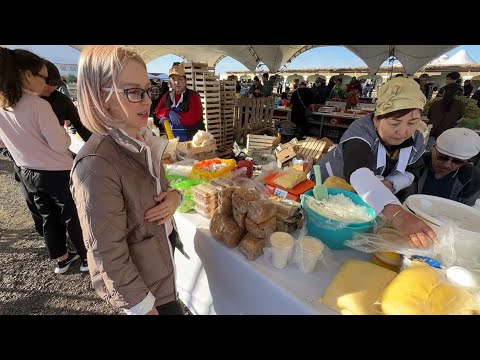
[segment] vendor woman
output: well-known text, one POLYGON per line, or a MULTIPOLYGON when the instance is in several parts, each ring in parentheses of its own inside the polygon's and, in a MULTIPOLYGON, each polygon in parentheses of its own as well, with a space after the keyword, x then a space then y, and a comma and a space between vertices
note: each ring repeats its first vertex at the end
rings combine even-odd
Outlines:
POLYGON ((409 186, 419 174, 423 165, 421 157, 425 149, 423 135, 417 130, 426 100, 417 82, 412 79, 400 77, 390 80, 379 89, 376 111, 353 122, 342 137, 338 146, 323 157, 320 162, 323 180, 330 176, 340 177, 349 182, 360 196, 373 207, 377 214, 381 212, 399 232, 409 239, 411 244, 420 247, 428 247, 428 238, 437 241, 436 235, 432 229, 422 221, 402 208, 401 204, 394 194, 409 186))

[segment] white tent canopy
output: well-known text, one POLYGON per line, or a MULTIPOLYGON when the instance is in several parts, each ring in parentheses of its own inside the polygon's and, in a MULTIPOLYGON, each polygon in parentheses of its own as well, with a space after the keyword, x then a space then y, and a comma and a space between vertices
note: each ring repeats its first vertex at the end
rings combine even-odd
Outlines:
POLYGON ((476 64, 476 63, 468 54, 464 49, 462 49, 455 54, 450 58, 443 63, 444 64, 455 65, 476 64))
MULTIPOLYGON (((189 61, 205 62, 213 66, 226 56, 231 56, 253 72, 260 62, 266 65, 271 72, 276 72, 283 66, 302 53, 314 47, 327 45, 129 45, 137 50, 147 63, 163 55, 172 54, 179 56, 189 61)), ((365 62, 370 69, 372 74, 376 73, 381 64, 389 58, 392 49, 395 56, 402 64, 408 74, 412 74, 437 57, 459 45, 343 45, 365 62)), ((70 45, 79 51, 88 45, 70 45)))

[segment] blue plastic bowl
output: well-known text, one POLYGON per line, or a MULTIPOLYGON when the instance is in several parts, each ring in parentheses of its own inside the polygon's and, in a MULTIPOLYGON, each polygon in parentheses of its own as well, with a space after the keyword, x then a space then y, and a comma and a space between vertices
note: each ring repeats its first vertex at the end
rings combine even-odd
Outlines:
MULTIPOLYGON (((374 220, 367 222, 350 224, 345 227, 335 229, 336 225, 341 226, 341 222, 331 219, 329 219, 313 211, 305 205, 305 195, 313 196, 313 191, 309 189, 301 198, 301 203, 303 208, 307 230, 309 235, 319 239, 331 249, 337 249, 335 250, 345 249, 344 241, 353 239, 353 232, 362 233, 370 232, 373 230, 374 220), (325 223, 325 226, 320 225, 325 223)), ((328 194, 333 195, 342 194, 350 198, 355 203, 367 207, 369 214, 375 219, 376 214, 373 208, 363 201, 360 196, 351 192, 342 189, 332 188, 328 188, 328 194)))

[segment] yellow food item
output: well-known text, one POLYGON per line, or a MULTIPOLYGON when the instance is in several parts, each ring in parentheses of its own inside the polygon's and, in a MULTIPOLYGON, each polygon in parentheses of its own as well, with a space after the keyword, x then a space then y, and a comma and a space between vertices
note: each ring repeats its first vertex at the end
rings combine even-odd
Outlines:
POLYGON ((371 261, 375 264, 381 266, 385 268, 393 271, 398 272, 402 263, 402 260, 401 255, 393 252, 377 252, 373 254, 372 253, 371 261))
POLYGON ((355 189, 345 180, 342 178, 335 176, 331 176, 324 181, 323 184, 324 185, 331 188, 336 188, 341 189, 355 193, 356 193, 355 189))
POLYGON ((464 289, 445 283, 437 286, 433 289, 429 297, 429 302, 431 309, 431 313, 434 315, 441 315, 445 314, 454 315, 474 315, 474 309, 477 307, 474 303, 472 295, 464 289))
POLYGON ((281 187, 289 190, 293 188, 301 182, 305 180, 306 180, 306 174, 303 172, 296 170, 291 170, 289 171, 285 171, 284 174, 279 175, 274 181, 275 184, 281 187))
POLYGON ((473 311, 476 307, 472 296, 465 290, 443 282, 444 281, 432 268, 425 264, 418 264, 402 271, 385 289, 381 298, 381 307, 384 314, 391 315, 399 315, 464 314, 473 314, 473 311))
POLYGON ((397 275, 396 273, 371 263, 357 260, 347 260, 343 264, 326 290, 322 300, 323 304, 343 314, 371 315, 380 314, 380 309, 376 304, 385 288, 397 275))

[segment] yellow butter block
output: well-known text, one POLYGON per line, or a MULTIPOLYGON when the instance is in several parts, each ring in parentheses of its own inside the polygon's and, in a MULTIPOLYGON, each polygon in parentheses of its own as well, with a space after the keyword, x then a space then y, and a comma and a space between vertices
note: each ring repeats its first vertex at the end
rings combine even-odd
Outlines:
POLYGON ((323 296, 322 303, 327 306, 342 314, 371 315, 380 314, 380 309, 377 304, 385 287, 398 275, 394 272, 371 263, 357 260, 347 260, 343 264, 326 290, 323 296))

